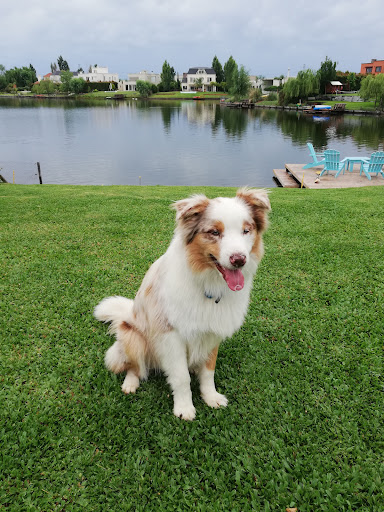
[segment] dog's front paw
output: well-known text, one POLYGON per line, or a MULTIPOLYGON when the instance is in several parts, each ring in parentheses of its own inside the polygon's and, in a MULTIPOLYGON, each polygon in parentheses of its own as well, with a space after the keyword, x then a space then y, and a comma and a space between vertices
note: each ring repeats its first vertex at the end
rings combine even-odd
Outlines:
POLYGON ((203 394, 202 397, 203 399, 207 405, 214 408, 225 407, 227 406, 228 402, 227 398, 223 395, 217 392, 213 392, 215 393, 203 394))
POLYGON ((135 393, 140 384, 139 378, 134 374, 129 372, 126 376, 121 388, 124 393, 127 394, 135 393))
POLYGON ((175 402, 174 406, 174 410, 173 411, 174 415, 182 419, 191 421, 194 420, 196 414, 196 410, 192 403, 187 404, 185 403, 180 403, 176 404, 175 402))

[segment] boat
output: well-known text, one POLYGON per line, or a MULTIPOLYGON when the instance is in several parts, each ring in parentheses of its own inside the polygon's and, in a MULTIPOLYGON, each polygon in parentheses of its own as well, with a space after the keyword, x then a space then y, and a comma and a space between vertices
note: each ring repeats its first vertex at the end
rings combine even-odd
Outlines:
POLYGON ((194 95, 193 100, 204 100, 204 97, 202 96, 195 96, 194 95))
POLYGON ((311 107, 309 107, 302 110, 306 114, 317 115, 315 116, 323 115, 327 115, 327 116, 336 114, 340 114, 345 112, 345 104, 336 104, 332 106, 330 105, 314 105, 311 107))

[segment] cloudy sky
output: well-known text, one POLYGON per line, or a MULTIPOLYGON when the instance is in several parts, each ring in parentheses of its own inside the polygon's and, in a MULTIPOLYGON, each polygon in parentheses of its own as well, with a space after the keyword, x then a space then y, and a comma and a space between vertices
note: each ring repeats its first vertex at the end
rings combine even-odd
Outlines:
POLYGON ((292 77, 303 68, 318 69, 326 56, 337 62, 337 69, 359 72, 361 63, 375 59, 384 59, 384 13, 383 0, 324 0, 320 1, 252 0, 150 0, 20 0, 16 2, 2 1, 0 7, 0 61, 7 69, 32 64, 40 75, 50 71, 50 63, 56 61, 60 54, 68 62, 72 71, 81 66, 87 72, 89 65, 107 66, 110 72, 118 73, 120 78, 142 70, 161 72, 163 61, 167 60, 180 74, 195 66, 211 66, 215 54, 223 65, 230 55, 250 73, 270 77, 286 74, 289 68, 292 77))

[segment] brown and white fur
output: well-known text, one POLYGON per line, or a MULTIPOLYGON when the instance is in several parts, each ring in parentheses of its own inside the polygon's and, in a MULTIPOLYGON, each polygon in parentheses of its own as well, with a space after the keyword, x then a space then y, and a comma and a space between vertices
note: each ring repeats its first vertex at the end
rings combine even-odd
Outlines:
POLYGON ((244 188, 238 190, 236 197, 209 199, 203 195, 196 195, 174 203, 177 224, 173 238, 166 252, 150 267, 134 300, 116 296, 103 299, 93 313, 98 320, 111 323, 110 332, 116 335, 116 340, 106 353, 105 362, 108 369, 115 373, 127 372, 121 389, 126 393, 135 393, 141 380, 146 379, 151 368, 161 369, 166 375, 173 394, 175 415, 186 420, 194 420, 195 412, 190 385, 190 371, 195 371, 199 379, 202 398, 211 407, 227 406, 227 398, 217 392, 214 383, 214 372, 220 343, 240 328, 247 311, 253 278, 263 254, 262 232, 267 228, 267 214, 270 209, 270 203, 266 191, 244 188))

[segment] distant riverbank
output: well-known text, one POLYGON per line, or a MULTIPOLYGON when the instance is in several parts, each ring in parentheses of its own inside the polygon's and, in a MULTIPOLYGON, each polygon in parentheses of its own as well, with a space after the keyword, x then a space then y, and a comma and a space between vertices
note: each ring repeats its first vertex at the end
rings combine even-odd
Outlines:
POLYGON ((98 91, 79 95, 71 94, 41 94, 37 95, 33 94, 0 94, 0 98, 32 98, 37 99, 41 98, 48 99, 81 99, 104 100, 109 99, 114 100, 135 99, 174 100, 193 100, 198 97, 200 99, 219 100, 227 97, 227 93, 219 92, 203 92, 183 93, 178 91, 168 92, 162 92, 154 94, 147 98, 140 97, 138 93, 134 91, 98 91))
MULTIPOLYGON (((200 92, 184 93, 177 91, 156 93, 147 98, 141 98, 136 91, 99 91, 78 95, 70 94, 39 95, 29 94, 0 94, 0 98, 12 98, 62 100, 80 99, 83 100, 122 101, 130 99, 137 100, 196 100, 211 100, 216 101, 223 100, 228 100, 228 94, 223 92, 200 92)), ((332 105, 336 103, 341 103, 345 104, 345 111, 354 114, 382 115, 384 112, 377 110, 373 101, 360 102, 342 101, 343 100, 333 101, 321 100, 321 104, 332 105)), ((284 106, 278 105, 278 101, 261 101, 254 105, 257 108, 261 108, 283 110, 302 110, 305 105, 290 105, 284 106)))

